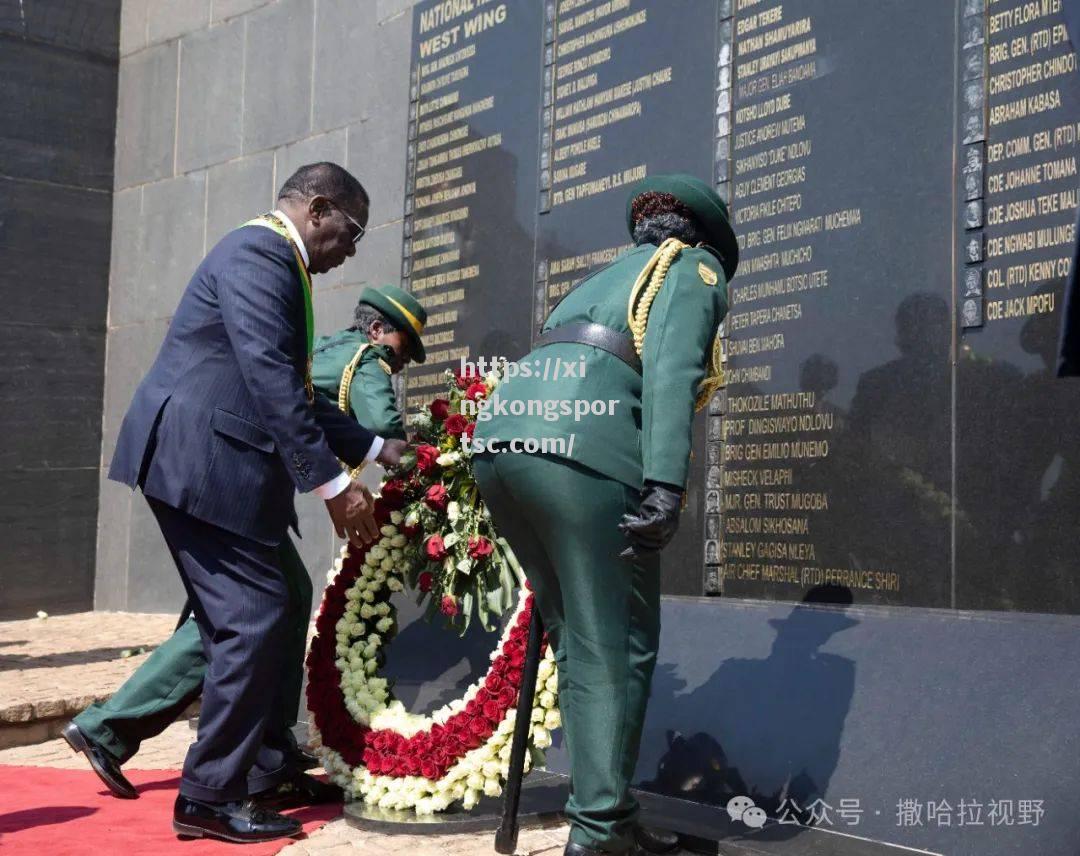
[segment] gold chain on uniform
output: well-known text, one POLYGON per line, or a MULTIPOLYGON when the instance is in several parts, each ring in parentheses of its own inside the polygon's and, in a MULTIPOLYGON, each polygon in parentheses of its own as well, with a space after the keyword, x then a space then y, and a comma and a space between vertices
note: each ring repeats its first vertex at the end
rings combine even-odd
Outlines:
MULTIPOLYGON (((343 372, 339 386, 338 403, 339 409, 348 416, 349 410, 349 399, 351 386, 356 369, 363 354, 369 347, 371 343, 362 343, 354 356, 346 366, 343 372)), ((357 478, 366 465, 362 463, 358 468, 351 469, 345 464, 345 468, 349 473, 351 478, 357 478)))
MULTIPOLYGON (((633 336, 635 350, 640 358, 642 353, 649 315, 654 301, 664 282, 671 266, 688 244, 672 237, 665 240, 646 264, 634 283, 628 305, 628 325, 633 336)), ((723 355, 719 330, 713 340, 710 357, 709 374, 701 383, 695 401, 695 410, 701 410, 716 391, 724 385, 723 370, 723 355)))

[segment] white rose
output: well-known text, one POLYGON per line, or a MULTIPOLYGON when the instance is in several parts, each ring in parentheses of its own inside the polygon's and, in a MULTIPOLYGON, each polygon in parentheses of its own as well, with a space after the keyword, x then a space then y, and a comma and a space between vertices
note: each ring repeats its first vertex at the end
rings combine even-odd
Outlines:
POLYGON ((468 811, 475 807, 481 797, 479 791, 471 789, 469 789, 464 793, 463 804, 463 808, 468 811))
POLYGON ((370 588, 362 593, 362 600, 368 603, 374 602, 375 598, 375 594, 370 588))
POLYGON ((397 534, 397 529, 395 525, 389 524, 385 524, 379 528, 382 535, 388 537, 392 537, 397 534))
MULTIPOLYGON (((389 553, 386 558, 383 559, 380 565, 380 570, 384 572, 390 572, 394 570, 395 564, 394 560, 389 553)), ((384 576, 383 580, 385 580, 384 576)))
POLYGON ((369 619, 375 616, 375 608, 368 603, 363 603, 360 608, 359 613, 363 619, 369 619))
POLYGON ((556 702, 554 694, 546 690, 540 694, 539 701, 540 706, 546 709, 550 709, 555 706, 556 702))
POLYGON ((554 694, 558 694, 558 682, 557 675, 551 675, 544 683, 544 689, 554 694))
POLYGON ((421 816, 434 814, 435 810, 432 799, 428 798, 422 798, 417 801, 415 807, 416 814, 421 816))
POLYGON ((550 731, 560 727, 561 725, 561 716, 560 711, 557 709, 548 710, 544 718, 544 728, 550 731))
POLYGON ((386 558, 388 554, 386 549, 382 546, 378 544, 369 549, 369 555, 373 556, 378 560, 375 565, 370 565, 374 567, 385 558, 386 558))
POLYGON ((404 521, 405 525, 411 528, 416 526, 419 522, 419 516, 418 512, 414 510, 409 512, 404 521))
POLYGON ((478 772, 474 772, 469 774, 466 780, 466 786, 469 788, 478 790, 483 788, 484 780, 482 774, 478 772))
POLYGON ((549 732, 542 728, 533 728, 532 737, 534 746, 539 749, 545 749, 551 746, 551 737, 549 732))
POLYGON ((376 629, 381 633, 385 633, 393 627, 394 623, 393 619, 386 617, 379 620, 376 625, 376 629))
POLYGON ((369 676, 374 675, 378 668, 378 664, 376 660, 372 659, 366 661, 364 667, 365 673, 369 676))
POLYGON ((404 515, 399 511, 395 510, 391 512, 390 517, 391 521, 395 526, 399 525, 404 521, 404 515))
POLYGON ((447 507, 447 518, 452 523, 456 522, 461 517, 461 511, 459 503, 455 501, 451 501, 447 507))
POLYGON ((389 606, 386 602, 381 602, 374 607, 376 613, 380 616, 388 616, 391 610, 389 606))
POLYGON ((399 592, 403 590, 403 585, 401 581, 395 578, 390 578, 387 582, 387 586, 391 592, 399 592))
POLYGON ((489 760, 484 763, 482 767, 482 772, 486 778, 491 778, 496 777, 500 775, 502 768, 502 764, 497 760, 489 760))
MULTIPOLYGON (((396 549, 392 551, 391 555, 407 544, 408 540, 404 534, 397 534, 391 540, 391 546, 396 549)), ((400 553, 399 555, 394 558, 400 558, 400 553)))
POLYGON ((538 670, 538 681, 544 681, 554 673, 554 664, 551 660, 545 659, 539 663, 538 670))

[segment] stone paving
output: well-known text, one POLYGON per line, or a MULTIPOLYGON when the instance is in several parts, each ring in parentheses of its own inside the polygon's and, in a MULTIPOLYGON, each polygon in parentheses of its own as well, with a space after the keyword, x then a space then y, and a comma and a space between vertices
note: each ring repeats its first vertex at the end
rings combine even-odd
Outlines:
POLYGON ((172 633, 177 619, 176 614, 148 614, 99 612, 0 622, 0 747, 39 742, 56 735, 62 723, 92 703, 106 698, 149 656, 149 652, 172 633))
MULTIPOLYGON (((172 632, 177 616, 116 613, 93 613, 24 621, 0 622, 0 711, 47 711, 73 708, 88 697, 107 697, 148 655, 121 658, 119 654, 137 647, 157 645, 172 632)), ((308 837, 289 845, 282 852, 291 856, 384 856, 388 853, 403 853, 409 856, 487 856, 494 853, 494 833, 436 836, 381 835, 355 830, 338 818, 308 837)), ((186 721, 179 721, 156 738, 146 742, 129 767, 146 770, 178 770, 194 734, 186 721)), ((68 748, 61 738, 0 750, 0 765, 48 766, 66 768, 85 768, 86 762, 68 748)), ((559 856, 568 834, 565 824, 551 823, 521 830, 517 852, 521 856, 559 856)), ((11 722, 0 719, 0 734, 11 722)))

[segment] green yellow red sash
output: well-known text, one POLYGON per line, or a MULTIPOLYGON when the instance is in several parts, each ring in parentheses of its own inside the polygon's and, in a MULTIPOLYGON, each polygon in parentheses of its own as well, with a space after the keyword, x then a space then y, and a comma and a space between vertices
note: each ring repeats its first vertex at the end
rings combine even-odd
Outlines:
POLYGON ((314 322, 311 279, 301 253, 283 221, 272 214, 265 214, 244 224, 245 226, 254 225, 268 228, 286 239, 293 250, 302 286, 305 310, 307 355, 305 381, 305 387, 309 402, 314 401, 314 389, 312 379, 312 360, 314 336, 314 322))

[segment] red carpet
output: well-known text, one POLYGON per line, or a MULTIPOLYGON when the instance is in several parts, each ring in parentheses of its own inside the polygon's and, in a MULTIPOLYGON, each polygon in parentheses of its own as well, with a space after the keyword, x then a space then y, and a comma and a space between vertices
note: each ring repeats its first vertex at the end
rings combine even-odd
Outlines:
MULTIPOLYGON (((105 856, 158 856, 218 854, 242 854, 246 856, 273 854, 302 837, 258 844, 238 845, 201 839, 180 841, 172 831, 171 818, 179 780, 178 771, 123 771, 141 794, 138 800, 123 800, 112 797, 92 771, 34 767, 0 766, 0 850, 4 855, 29 854, 36 856, 105 856)), ((309 834, 342 813, 339 804, 286 812, 303 822, 305 833, 309 834)))

